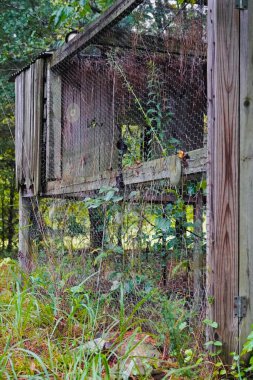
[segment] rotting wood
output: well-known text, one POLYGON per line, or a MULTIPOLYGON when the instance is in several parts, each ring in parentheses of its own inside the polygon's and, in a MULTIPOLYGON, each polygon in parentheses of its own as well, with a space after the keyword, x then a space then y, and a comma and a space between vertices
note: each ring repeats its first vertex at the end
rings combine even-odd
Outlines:
POLYGON ((238 186, 239 164, 239 125, 238 121, 239 95, 239 11, 235 10, 234 1, 230 0, 209 0, 208 21, 209 38, 208 65, 209 108, 208 112, 209 122, 209 137, 208 162, 210 163, 208 171, 208 209, 208 232, 209 236, 207 276, 207 296, 210 303, 209 308, 209 318, 217 322, 218 327, 213 334, 213 338, 223 342, 223 352, 227 362, 231 361, 230 352, 236 351, 238 338, 238 320, 234 316, 234 299, 238 291, 238 203, 239 191, 238 186))
MULTIPOLYGON (((181 177, 181 165, 180 160, 174 157, 161 158, 151 161, 145 162, 123 170, 123 177, 125 185, 145 183, 146 182, 152 182, 160 180, 172 178, 171 165, 176 165, 174 175, 174 186, 181 177)), ((47 192, 42 196, 75 193, 97 190, 102 186, 116 186, 116 178, 119 173, 115 170, 111 171, 105 171, 96 176, 79 179, 79 181, 75 183, 68 183, 61 181, 52 181, 47 183, 47 192)), ((188 175, 194 173, 204 172, 206 163, 206 150, 203 148, 189 153, 190 157, 187 168, 183 168, 183 175, 188 175)))

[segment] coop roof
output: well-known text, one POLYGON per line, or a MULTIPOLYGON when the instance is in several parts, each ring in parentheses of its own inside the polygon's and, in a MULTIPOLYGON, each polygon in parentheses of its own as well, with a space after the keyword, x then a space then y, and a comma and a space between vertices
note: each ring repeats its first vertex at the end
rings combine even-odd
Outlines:
MULTIPOLYGON (((110 29, 112 27, 129 14, 139 5, 144 2, 142 0, 118 0, 101 15, 97 19, 87 26, 83 32, 77 34, 72 40, 67 43, 65 43, 58 49, 54 51, 48 51, 41 53, 32 60, 32 62, 13 74, 10 78, 11 82, 23 71, 30 67, 37 59, 52 56, 51 67, 56 67, 82 50, 89 44, 100 41, 103 45, 106 39, 109 44, 113 40, 117 40, 118 45, 120 41, 117 35, 119 31, 110 29), (110 32, 105 34, 104 32, 110 32)), ((180 51, 180 46, 178 46, 179 41, 173 38, 171 42, 172 53, 180 51)), ((156 50, 158 47, 159 41, 154 42, 150 36, 146 36, 150 39, 150 48, 156 46, 156 50)), ((127 40, 130 41, 129 31, 127 37, 127 31, 124 31, 125 35, 125 44, 127 44, 127 40)), ((204 56, 203 51, 200 54, 204 56)), ((202 45, 206 45, 204 41, 202 45)), ((190 52, 188 52, 189 56, 190 52)))
POLYGON ((57 49, 55 52, 51 51, 46 51, 41 53, 37 56, 28 64, 17 71, 10 76, 10 81, 14 81, 17 76, 22 72, 29 68, 31 64, 35 62, 38 58, 45 58, 51 56, 54 52, 53 62, 53 66, 59 63, 68 57, 68 58, 72 56, 76 53, 81 50, 98 34, 124 17, 132 11, 136 7, 144 0, 117 0, 112 6, 86 28, 83 32, 78 34, 74 39, 69 42, 64 44, 61 48, 57 49))
POLYGON ((52 56, 53 52, 53 50, 49 51, 46 51, 42 52, 38 55, 34 57, 32 61, 14 73, 10 76, 9 80, 10 82, 14 81, 17 76, 21 73, 26 70, 37 60, 41 58, 46 58, 52 56))

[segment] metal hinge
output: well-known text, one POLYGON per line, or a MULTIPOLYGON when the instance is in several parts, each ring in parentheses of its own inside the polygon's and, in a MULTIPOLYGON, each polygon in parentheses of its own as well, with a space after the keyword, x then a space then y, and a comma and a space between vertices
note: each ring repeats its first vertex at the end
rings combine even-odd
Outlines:
POLYGON ((235 0, 235 8, 241 10, 247 10, 248 8, 248 0, 235 0))
POLYGON ((243 296, 237 296, 235 297, 234 298, 234 317, 239 319, 240 320, 246 316, 247 308, 247 297, 243 296))

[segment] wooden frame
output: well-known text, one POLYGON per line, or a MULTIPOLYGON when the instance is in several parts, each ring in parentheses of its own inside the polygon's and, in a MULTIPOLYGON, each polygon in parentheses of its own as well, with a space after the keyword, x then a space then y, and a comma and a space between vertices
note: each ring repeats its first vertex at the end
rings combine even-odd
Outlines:
POLYGON ((253 279, 253 185, 253 107, 252 103, 253 93, 253 27, 251 22, 253 15, 253 4, 249 0, 247 9, 236 9, 234 0, 209 0, 208 25, 209 34, 208 47, 208 118, 209 122, 208 147, 208 220, 207 283, 208 296, 211 301, 209 307, 209 318, 216 321, 220 327, 212 334, 215 339, 223 342, 223 350, 227 361, 231 361, 230 352, 239 350, 250 332, 253 319, 252 309, 253 279), (246 303, 246 308, 242 307, 242 303, 246 303))
MULTIPOLYGON (((123 179, 125 185, 139 184, 149 182, 166 179, 170 181, 171 185, 177 185, 181 177, 181 174, 188 175, 205 172, 206 168, 206 149, 202 148, 194 151, 189 152, 190 159, 188 161, 188 166, 182 168, 180 159, 175 156, 171 156, 141 163, 141 164, 123 170, 123 179)), ((96 176, 83 178, 79 183, 71 184, 64 183, 63 181, 56 181, 48 182, 46 192, 43 196, 50 195, 48 196, 68 194, 83 193, 100 189, 101 186, 116 186, 116 182, 119 171, 106 171, 96 176)))

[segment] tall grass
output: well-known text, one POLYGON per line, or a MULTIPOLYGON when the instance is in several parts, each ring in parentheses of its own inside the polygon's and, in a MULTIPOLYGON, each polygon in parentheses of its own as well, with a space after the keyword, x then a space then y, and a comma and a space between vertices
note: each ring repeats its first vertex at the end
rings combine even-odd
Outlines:
MULTIPOLYGON (((145 292, 141 291, 135 295, 135 302, 126 302, 124 283, 115 291, 110 291, 105 294, 90 289, 90 282, 97 274, 84 278, 79 277, 79 282, 69 281, 68 272, 60 271, 62 275, 56 276, 57 268, 51 273, 47 267, 41 268, 28 276, 21 273, 16 262, 5 258, 0 264, 0 379, 24 379, 103 380, 126 380, 133 374, 139 379, 152 379, 152 371, 159 368, 166 378, 177 379, 176 375, 169 375, 170 368, 184 367, 184 350, 194 344, 194 336, 189 325, 189 311, 185 310, 182 302, 171 300, 157 289, 145 292), (156 354, 149 355, 145 346, 146 340, 151 340, 156 354), (163 358, 164 344, 171 358, 163 358)), ((191 378, 207 379, 212 377, 199 377, 200 365, 193 363, 187 374, 193 374, 191 378)))

